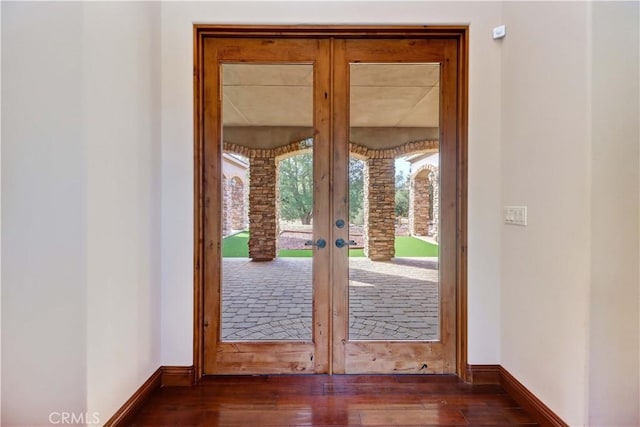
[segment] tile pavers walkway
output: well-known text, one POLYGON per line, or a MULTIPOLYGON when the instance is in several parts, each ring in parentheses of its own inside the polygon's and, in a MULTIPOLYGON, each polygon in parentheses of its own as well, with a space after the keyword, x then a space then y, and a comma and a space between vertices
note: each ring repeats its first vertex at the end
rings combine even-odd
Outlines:
MULTIPOLYGON (((311 290, 311 258, 279 258, 270 262, 254 262, 241 258, 224 258, 223 263, 223 316, 222 335, 224 340, 311 340, 312 295, 311 290)), ((349 289, 350 309, 350 340, 432 340, 438 338, 439 323, 437 258, 398 258, 388 262, 373 262, 365 258, 350 258, 350 285, 349 289)))

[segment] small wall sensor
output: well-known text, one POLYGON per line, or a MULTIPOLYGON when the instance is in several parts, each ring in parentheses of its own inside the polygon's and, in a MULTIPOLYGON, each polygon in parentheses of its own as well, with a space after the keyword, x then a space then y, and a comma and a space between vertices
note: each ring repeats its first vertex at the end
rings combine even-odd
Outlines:
POLYGON ((505 25, 503 25, 493 28, 493 39, 501 39, 505 37, 506 33, 506 29, 505 25))

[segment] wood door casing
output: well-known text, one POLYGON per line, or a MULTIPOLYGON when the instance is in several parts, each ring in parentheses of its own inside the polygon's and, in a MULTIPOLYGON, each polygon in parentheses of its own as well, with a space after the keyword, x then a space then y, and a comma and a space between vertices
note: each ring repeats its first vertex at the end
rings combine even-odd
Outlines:
MULTIPOLYGON (((330 315, 349 307, 330 286, 329 271, 348 266, 346 257, 320 261, 326 274, 314 279, 314 300, 328 301, 313 306, 313 311, 320 321, 314 324, 314 343, 221 343, 217 332, 210 327, 212 319, 220 315, 219 309, 206 308, 211 301, 219 298, 208 284, 220 278, 220 266, 209 261, 220 257, 220 226, 216 207, 221 204, 219 182, 221 149, 207 141, 219 141, 221 129, 213 125, 221 107, 217 101, 213 105, 206 103, 220 82, 205 71, 208 63, 220 60, 219 53, 232 62, 278 62, 265 46, 285 46, 286 42, 319 41, 318 55, 330 58, 333 53, 338 58, 339 50, 332 51, 329 43, 340 44, 343 38, 372 40, 409 38, 416 40, 447 41, 446 51, 457 58, 456 73, 452 82, 456 90, 454 113, 456 120, 448 129, 455 129, 451 150, 455 154, 456 166, 451 172, 456 178, 456 194, 452 203, 455 239, 451 263, 455 265, 453 299, 456 307, 454 319, 446 328, 454 331, 454 363, 442 368, 442 372, 455 372, 464 379, 467 373, 466 296, 466 170, 468 26, 272 26, 210 25, 194 24, 194 31, 194 316, 193 362, 196 380, 209 373, 324 372, 333 373, 354 372, 346 362, 354 363, 362 355, 364 365, 372 365, 365 355, 380 350, 367 347, 367 342, 348 342, 348 334, 332 323, 330 315), (238 47, 254 45, 255 58, 244 55, 238 47), (212 351, 224 353, 212 364, 205 359, 212 351), (207 51, 216 41, 220 43, 215 54, 207 51), (317 337, 324 337, 330 345, 320 346, 317 337), (249 355, 257 350, 267 355, 256 358, 249 355), (313 362, 304 358, 313 353, 313 362), (220 48, 228 43, 231 48, 220 48)), ((330 106, 315 111, 316 128, 327 126, 326 133, 319 132, 326 142, 316 160, 332 163, 333 177, 325 175, 318 191, 322 192, 334 216, 345 213, 345 207, 329 188, 335 182, 346 181, 345 171, 335 167, 336 162, 348 160, 348 151, 341 153, 332 149, 330 137, 339 137, 340 123, 340 114, 330 114, 330 106)), ((315 96, 330 101, 333 95, 328 79, 322 91, 316 84, 315 96)), ((339 236, 327 220, 320 228, 330 243, 339 236)), ((288 52, 290 62, 296 54, 309 57, 309 51, 298 45, 288 52)), ((317 72, 331 74, 329 60, 323 72, 319 61, 317 72)), ((410 54, 416 49, 414 44, 405 49, 410 54)), ((341 119, 348 130, 348 116, 341 119)), ((339 84, 340 76, 335 76, 334 83, 339 84)), ((409 348, 413 358, 417 353, 409 348)))
POLYGON ((203 240, 202 264, 203 268, 202 310, 203 316, 203 369, 204 374, 325 373, 329 371, 328 351, 329 321, 329 286, 328 251, 314 249, 313 266, 313 338, 311 342, 279 341, 223 341, 221 337, 221 239, 220 209, 222 205, 221 184, 222 120, 220 68, 222 63, 314 64, 314 145, 314 238, 325 237, 329 231, 327 215, 329 195, 330 108, 329 104, 330 80, 329 41, 308 39, 209 39, 204 40, 202 65, 203 97, 201 101, 203 114, 202 154, 203 240))
MULTIPOLYGON (((441 92, 440 99, 440 121, 441 217, 440 263, 440 339, 434 342, 422 341, 349 341, 349 294, 348 259, 345 251, 334 251, 332 256, 333 312, 333 373, 456 373, 456 303, 457 169, 457 43, 453 40, 406 39, 402 40, 361 40, 343 39, 334 41, 334 98, 333 154, 334 170, 333 217, 338 218, 348 216, 348 188, 347 179, 350 133, 349 103, 350 81, 350 63, 439 63, 441 92)), ((348 239, 348 230, 333 228, 332 241, 338 238, 348 239)))

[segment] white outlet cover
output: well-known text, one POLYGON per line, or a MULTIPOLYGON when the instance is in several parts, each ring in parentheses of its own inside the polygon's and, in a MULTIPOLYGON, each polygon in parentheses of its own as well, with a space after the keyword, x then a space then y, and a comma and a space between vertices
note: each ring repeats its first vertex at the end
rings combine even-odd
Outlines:
POLYGON ((506 26, 504 25, 500 25, 500 26, 493 28, 493 39, 500 39, 505 37, 506 33, 506 26))

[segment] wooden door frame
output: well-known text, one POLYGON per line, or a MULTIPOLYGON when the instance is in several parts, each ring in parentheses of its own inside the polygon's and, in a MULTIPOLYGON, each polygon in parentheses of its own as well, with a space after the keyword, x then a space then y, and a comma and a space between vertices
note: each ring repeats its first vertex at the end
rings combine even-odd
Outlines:
POLYGON ((457 154, 456 241, 456 374, 466 381, 468 376, 467 369, 467 186, 468 152, 467 145, 468 123, 468 56, 469 26, 409 26, 273 25, 224 25, 194 24, 194 178, 194 290, 193 365, 196 382, 204 376, 204 256, 205 249, 204 228, 204 196, 202 183, 204 166, 204 102, 203 83, 204 39, 209 38, 360 38, 368 39, 421 38, 453 39, 457 42, 458 64, 457 87, 457 131, 456 150, 457 154))

